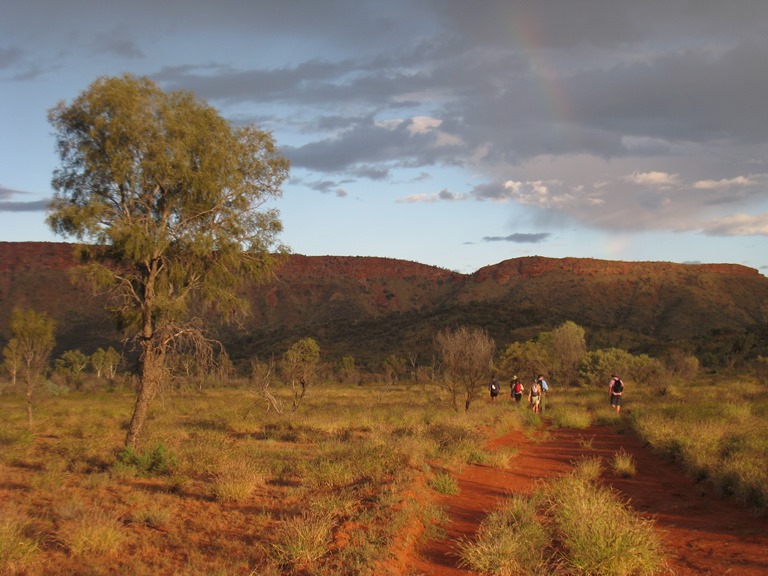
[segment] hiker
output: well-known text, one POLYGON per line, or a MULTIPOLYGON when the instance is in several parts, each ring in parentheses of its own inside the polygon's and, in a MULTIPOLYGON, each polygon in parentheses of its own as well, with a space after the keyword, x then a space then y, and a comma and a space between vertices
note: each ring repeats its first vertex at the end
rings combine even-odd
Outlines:
POLYGON ((500 390, 500 384, 498 379, 496 375, 494 375, 489 383, 489 389, 491 401, 495 401, 499 394, 500 390))
POLYGON ((609 387, 610 393, 610 404, 617 414, 621 411, 622 396, 624 388, 624 384, 618 375, 612 374, 609 387))
POLYGON ((539 406, 540 411, 543 411, 544 405, 543 399, 549 388, 547 383, 542 374, 539 374, 536 380, 539 386, 540 390, 540 408, 539 406))
POLYGON ((512 397, 516 403, 520 403, 521 401, 524 390, 524 387, 522 383, 519 379, 517 375, 514 375, 510 383, 511 393, 512 397))
POLYGON ((530 388, 528 398, 531 405, 534 413, 539 413, 540 409, 541 395, 541 386, 539 380, 534 380, 530 388))

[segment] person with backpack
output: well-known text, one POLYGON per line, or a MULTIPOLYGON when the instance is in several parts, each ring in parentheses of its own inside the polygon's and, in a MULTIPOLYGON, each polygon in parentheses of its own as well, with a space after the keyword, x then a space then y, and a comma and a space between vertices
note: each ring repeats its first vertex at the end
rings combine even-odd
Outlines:
POLYGON ((610 404, 617 414, 621 412, 622 396, 625 385, 618 375, 613 374, 609 385, 610 393, 610 404))
POLYGON ((529 402, 531 405, 534 413, 539 413, 540 409, 541 395, 542 394, 540 382, 538 380, 534 380, 530 388, 529 395, 529 402))
POLYGON ((538 383, 540 390, 540 405, 539 409, 543 412, 544 404, 543 400, 549 388, 547 383, 542 374, 539 374, 536 380, 538 383))
POLYGON ((511 393, 512 397, 516 403, 521 403, 522 395, 524 391, 524 387, 522 383, 519 379, 517 375, 514 375, 510 383, 511 393))
POLYGON ((500 384, 498 379, 496 375, 494 374, 489 384, 489 389, 491 401, 495 401, 499 394, 500 390, 500 384))

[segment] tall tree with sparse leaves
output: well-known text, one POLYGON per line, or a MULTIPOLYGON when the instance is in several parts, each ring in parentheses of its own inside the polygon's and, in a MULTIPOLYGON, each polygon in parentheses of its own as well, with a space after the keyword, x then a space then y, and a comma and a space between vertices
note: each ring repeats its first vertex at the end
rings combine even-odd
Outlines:
POLYGON ((135 406, 125 441, 127 447, 136 448, 152 402, 166 374, 166 359, 180 344, 189 350, 190 342, 203 348, 211 342, 204 335, 199 318, 213 307, 228 320, 248 311, 238 291, 243 281, 263 279, 269 275, 279 253, 286 251, 276 240, 282 228, 278 212, 266 204, 281 195, 281 186, 288 175, 289 163, 278 150, 271 134, 251 126, 234 128, 213 108, 187 91, 165 92, 147 78, 126 75, 99 78, 70 104, 61 102, 48 113, 54 129, 61 165, 54 173, 52 182, 55 192, 48 221, 54 232, 83 241, 81 279, 112 297, 111 306, 119 325, 135 337, 139 354, 139 383, 135 406))

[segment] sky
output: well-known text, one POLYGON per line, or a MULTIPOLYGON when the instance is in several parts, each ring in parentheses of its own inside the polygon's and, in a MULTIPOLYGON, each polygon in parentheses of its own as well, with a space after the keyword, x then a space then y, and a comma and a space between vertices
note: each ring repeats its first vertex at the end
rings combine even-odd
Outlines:
POLYGON ((292 168, 276 205, 285 228, 280 240, 297 254, 394 257, 466 273, 512 258, 527 256, 598 258, 606 260, 744 264, 768 275, 768 2, 762 0, 377 0, 0 0, 0 241, 75 241, 52 234, 45 222, 53 171, 60 165, 46 113, 60 101, 70 103, 100 76, 147 75, 164 90, 190 90, 234 125, 254 124, 271 132, 292 168))

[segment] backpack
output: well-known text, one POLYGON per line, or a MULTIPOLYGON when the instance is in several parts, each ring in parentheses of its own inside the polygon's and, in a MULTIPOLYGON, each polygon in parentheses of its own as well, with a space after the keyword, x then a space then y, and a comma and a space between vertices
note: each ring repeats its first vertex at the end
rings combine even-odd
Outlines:
POLYGON ((620 379, 616 378, 612 386, 612 391, 617 394, 619 394, 623 392, 624 387, 623 383, 620 379))
POLYGON ((519 381, 515 383, 514 387, 514 391, 515 393, 519 393, 522 392, 522 385, 519 381))
POLYGON ((535 397, 539 396, 540 387, 538 383, 536 382, 532 384, 531 389, 531 397, 535 397))

